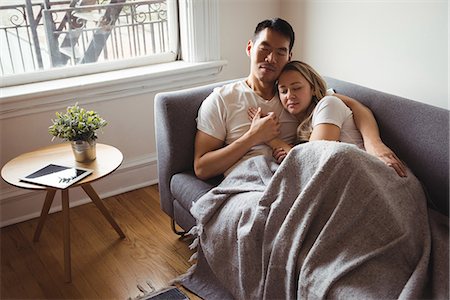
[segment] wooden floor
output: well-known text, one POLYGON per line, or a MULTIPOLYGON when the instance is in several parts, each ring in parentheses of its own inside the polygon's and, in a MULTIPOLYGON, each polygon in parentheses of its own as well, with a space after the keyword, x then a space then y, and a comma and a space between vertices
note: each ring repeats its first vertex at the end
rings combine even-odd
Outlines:
MULTIPOLYGON (((62 213, 49 214, 38 243, 32 243, 33 236, 37 223, 36 219, 5 227, 0 230, 1 260, 1 276, 0 299, 128 299, 142 294, 137 287, 138 284, 150 291, 148 283, 158 290, 168 286, 170 281, 186 271, 192 265, 187 261, 193 252, 188 247, 190 241, 182 241, 171 230, 169 217, 162 212, 159 205, 159 188, 155 185, 105 199, 104 203, 127 236, 122 240, 92 203, 76 207, 70 209, 72 268, 72 283, 64 283, 62 221, 62 213)), ((182 289, 192 299, 200 299, 187 291, 182 289)))

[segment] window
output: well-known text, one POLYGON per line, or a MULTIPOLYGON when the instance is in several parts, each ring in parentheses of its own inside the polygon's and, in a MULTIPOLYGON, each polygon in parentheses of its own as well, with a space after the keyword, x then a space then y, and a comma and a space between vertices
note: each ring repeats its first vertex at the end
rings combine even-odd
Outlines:
MULTIPOLYGON (((176 0, 167 0, 166 3, 172 2, 178 6, 179 21, 175 31, 179 32, 179 53, 175 61, 165 62, 161 58, 159 62, 153 55, 101 63, 92 63, 80 64, 73 67, 64 67, 54 68, 44 71, 36 71, 8 76, 0 75, 0 120, 51 110, 56 110, 74 103, 74 98, 81 103, 90 103, 120 99, 126 99, 131 96, 151 93, 164 89, 178 88, 212 81, 221 71, 228 61, 221 59, 220 50, 220 41, 218 13, 218 0, 176 0)), ((168 9, 168 18, 170 19, 171 12, 177 15, 176 11, 168 9)), ((5 48, 3 48, 0 58, 3 62, 5 48)), ((4 6, 4 1, 0 0, 0 6, 4 6)), ((7 0, 17 2, 26 0, 7 0)), ((169 21, 168 26, 173 23, 169 21)))
POLYGON ((178 21, 176 0, 2 0, 0 7, 0 45, 1 49, 0 68, 3 86, 81 75, 154 63, 173 61, 177 58, 178 46, 178 21))

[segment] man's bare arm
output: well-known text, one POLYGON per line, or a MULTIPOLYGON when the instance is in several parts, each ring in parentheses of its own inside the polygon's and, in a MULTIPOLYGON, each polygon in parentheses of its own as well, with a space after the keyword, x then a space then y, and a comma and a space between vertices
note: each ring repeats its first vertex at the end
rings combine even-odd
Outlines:
POLYGON ((231 144, 224 146, 224 142, 205 133, 198 129, 195 140, 194 165, 195 175, 201 179, 205 180, 224 173, 228 169, 243 157, 253 146, 264 143, 276 137, 279 133, 279 125, 275 115, 271 114, 264 117, 260 117, 260 109, 258 115, 253 120, 250 129, 242 136, 231 144))
POLYGON ((364 146, 367 152, 377 157, 395 170, 399 176, 406 177, 406 169, 404 165, 394 152, 382 142, 379 132, 378 125, 372 112, 364 105, 354 99, 344 95, 338 94, 333 94, 339 98, 352 110, 355 123, 363 138, 364 142, 364 146))
POLYGON ((205 180, 224 173, 224 172, 241 158, 251 147, 251 143, 249 139, 238 140, 227 146, 222 146, 224 145, 223 141, 215 138, 203 132, 198 130, 196 136, 195 143, 194 166, 195 175, 201 179, 205 180))

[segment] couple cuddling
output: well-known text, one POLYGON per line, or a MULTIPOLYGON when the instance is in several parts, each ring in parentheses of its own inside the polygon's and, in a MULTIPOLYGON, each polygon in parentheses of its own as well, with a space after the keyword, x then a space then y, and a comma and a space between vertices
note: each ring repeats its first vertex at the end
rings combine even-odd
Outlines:
POLYGON ((256 155, 273 155, 278 162, 282 161, 293 145, 301 142, 317 140, 331 140, 355 144, 380 159, 395 170, 399 176, 406 176, 405 167, 395 154, 380 139, 377 124, 370 110, 354 99, 334 93, 326 88, 326 84, 317 72, 307 64, 299 61, 291 61, 292 52, 295 36, 291 25, 283 19, 275 18, 260 22, 256 27, 253 38, 247 43, 246 52, 250 59, 250 75, 244 80, 229 84, 215 90, 203 103, 198 113, 195 143, 194 168, 197 178, 206 179, 222 174, 227 175, 238 163, 256 155))
POLYGON ((179 280, 183 285, 206 299, 304 299, 369 299, 418 298, 427 272, 430 243, 425 196, 420 183, 405 167, 397 157, 380 139, 377 125, 371 111, 354 99, 327 91, 325 82, 310 66, 302 62, 290 60, 295 35, 290 25, 281 18, 260 22, 246 48, 251 64, 250 75, 245 79, 216 88, 203 102, 198 112, 194 157, 194 171, 201 180, 225 174, 223 181, 196 200, 189 209, 197 224, 189 232, 197 237, 191 247, 197 247, 197 263, 179 280), (316 141, 294 147, 290 146, 306 141, 316 141), (336 143, 316 140, 340 141, 344 143, 336 143), (349 143, 365 149, 366 153, 349 143))

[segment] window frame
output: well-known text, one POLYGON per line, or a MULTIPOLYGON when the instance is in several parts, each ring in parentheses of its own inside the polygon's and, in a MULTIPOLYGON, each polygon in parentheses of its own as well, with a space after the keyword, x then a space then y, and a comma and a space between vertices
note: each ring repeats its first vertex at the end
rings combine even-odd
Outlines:
POLYGON ((5 87, 59 79, 73 77, 118 70, 127 68, 153 64, 165 63, 175 61, 178 56, 179 42, 178 9, 177 0, 166 0, 167 12, 168 24, 168 30, 169 48, 168 52, 152 55, 100 62, 63 67, 56 67, 48 69, 2 76, 0 84, 0 87, 5 87))

